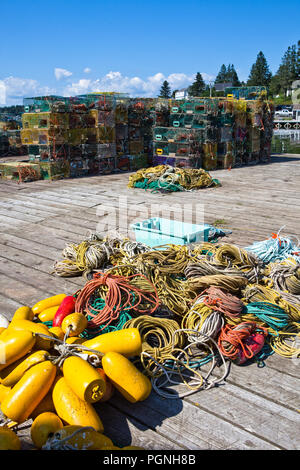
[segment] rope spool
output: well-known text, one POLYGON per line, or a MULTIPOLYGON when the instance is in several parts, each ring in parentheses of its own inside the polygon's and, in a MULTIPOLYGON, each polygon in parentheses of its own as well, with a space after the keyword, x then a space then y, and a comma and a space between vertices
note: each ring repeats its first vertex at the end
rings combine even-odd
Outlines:
POLYGON ((273 351, 283 357, 291 359, 292 358, 300 358, 300 330, 299 323, 293 322, 283 330, 277 335, 271 336, 268 341, 269 344, 273 351))
POLYGON ((127 308, 136 314, 152 314, 159 304, 156 289, 150 281, 143 274, 138 274, 128 277, 118 276, 102 272, 94 274, 93 279, 86 284, 82 290, 76 293, 75 310, 93 318, 88 322, 88 326, 103 329, 119 318, 122 310, 127 308), (95 297, 105 299, 105 305, 96 306, 91 304, 95 297), (140 288, 132 283, 140 281, 140 288), (146 283, 147 290, 144 289, 146 283))
POLYGON ((194 277, 187 280, 188 289, 195 292, 203 291, 211 286, 217 287, 236 294, 240 293, 242 289, 246 288, 247 282, 247 278, 241 274, 237 275, 228 276, 221 274, 217 274, 217 275, 194 277))
POLYGON ((214 310, 222 313, 226 316, 233 318, 237 318, 241 315, 244 308, 243 302, 237 297, 233 295, 228 292, 224 292, 222 289, 215 287, 211 286, 202 293, 203 303, 205 304, 214 310))
POLYGON ((281 291, 279 292, 267 286, 259 285, 254 285, 250 284, 243 290, 243 300, 245 303, 256 302, 269 302, 277 305, 286 311, 289 316, 290 321, 300 322, 300 302, 299 298, 287 293, 281 291))
POLYGON ((273 264, 270 271, 269 276, 273 281, 275 289, 279 291, 286 291, 292 294, 296 295, 300 295, 300 264, 296 264, 292 266, 287 265, 287 266, 281 264, 275 265, 273 264))
POLYGON ((174 320, 162 318, 150 317, 143 315, 126 322, 123 328, 138 328, 142 339, 142 344, 141 363, 148 374, 153 377, 162 373, 161 370, 156 368, 157 363, 162 364, 167 360, 176 360, 176 353, 182 350, 186 343, 186 339, 184 334, 177 334, 180 325, 174 320))
POLYGON ((194 336, 190 336, 189 341, 193 342, 197 340, 198 345, 204 345, 212 339, 216 339, 220 331, 224 324, 224 320, 220 313, 210 308, 204 303, 202 301, 199 297, 194 303, 188 313, 183 317, 181 325, 182 329, 192 330, 197 334, 194 336))
MULTIPOLYGON (((218 345, 224 356, 238 363, 242 363, 242 361, 247 360, 253 358, 255 354, 250 344, 247 343, 247 341, 257 330, 257 324, 254 322, 242 322, 233 328, 226 324, 221 330, 218 340, 218 345), (241 352, 243 358, 239 357, 241 352)), ((263 336, 267 336, 267 332, 265 329, 261 329, 263 336)))
POLYGON ((285 310, 278 306, 278 305, 267 302, 253 302, 245 306, 245 312, 249 314, 255 315, 264 325, 269 326, 271 330, 275 331, 279 331, 284 329, 288 326, 289 322, 289 317, 285 310))
POLYGON ((158 166, 139 170, 134 174, 129 176, 128 188, 138 187, 146 189, 169 191, 190 191, 206 187, 216 186, 220 185, 219 181, 212 178, 209 173, 202 169, 176 168, 169 165, 156 165, 158 166))

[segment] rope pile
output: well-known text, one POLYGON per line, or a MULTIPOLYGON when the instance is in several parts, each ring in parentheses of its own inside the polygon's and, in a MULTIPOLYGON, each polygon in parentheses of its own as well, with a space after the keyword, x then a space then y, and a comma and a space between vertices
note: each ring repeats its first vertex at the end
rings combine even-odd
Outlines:
POLYGON ((294 259, 300 264, 300 253, 299 240, 297 245, 294 244, 290 238, 284 237, 278 237, 283 227, 276 233, 272 233, 272 236, 266 240, 257 242, 250 246, 245 248, 247 250, 257 255, 260 259, 266 263, 282 261, 290 257, 294 259))
POLYGON ((67 244, 62 253, 63 260, 59 260, 55 262, 52 273, 62 277, 72 277, 82 275, 87 278, 89 274, 98 269, 103 269, 113 261, 115 263, 128 261, 137 254, 151 249, 143 244, 138 242, 134 242, 127 238, 115 237, 107 237, 103 239, 96 233, 92 233, 88 238, 84 240, 79 244, 67 244))
POLYGON ((202 169, 189 169, 177 168, 167 165, 160 165, 153 167, 139 170, 135 173, 129 176, 128 188, 141 188, 146 190, 148 189, 153 192, 164 191, 164 192, 187 191, 197 190, 201 188, 220 186, 220 182, 216 179, 213 179, 208 172, 202 169))
POLYGON ((151 313, 158 307, 159 301, 157 296, 155 287, 141 274, 139 274, 127 277, 123 276, 115 276, 108 273, 100 273, 94 274, 93 279, 87 282, 83 289, 76 293, 75 311, 87 315, 91 318, 87 325, 91 328, 98 328, 100 332, 113 322, 119 318, 121 313, 125 308, 138 314, 151 313), (140 287, 137 287, 132 280, 137 280, 138 277, 140 287), (95 299, 99 299, 101 303, 97 305, 95 299), (100 300, 104 299, 104 305, 100 300))
POLYGON ((88 327, 82 336, 88 337, 117 329, 138 328, 142 338, 142 353, 133 360, 151 379, 154 391, 167 398, 182 397, 203 389, 208 389, 222 382, 227 376, 231 362, 241 365, 253 359, 260 365, 274 352, 286 358, 298 358, 300 354, 300 266, 293 254, 274 260, 274 251, 270 250, 267 257, 232 244, 206 242, 191 246, 177 245, 166 245, 153 248, 120 237, 101 239, 94 234, 79 245, 71 245, 65 249, 66 260, 72 261, 76 267, 65 275, 73 275, 76 270, 87 273, 100 268, 101 272, 93 272, 93 276, 82 289, 75 293, 77 310, 88 317, 88 327), (222 373, 214 372, 221 367, 222 373))

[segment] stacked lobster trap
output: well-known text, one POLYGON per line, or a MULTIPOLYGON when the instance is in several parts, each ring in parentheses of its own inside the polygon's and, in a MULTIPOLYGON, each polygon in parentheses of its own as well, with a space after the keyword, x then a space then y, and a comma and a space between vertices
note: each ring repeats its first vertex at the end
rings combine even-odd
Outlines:
POLYGON ((219 168, 227 168, 267 161, 270 157, 273 128, 273 106, 260 94, 258 99, 237 99, 232 96, 225 98, 190 98, 182 100, 154 98, 130 98, 127 94, 113 93, 95 93, 70 97, 50 96, 24 99, 25 112, 22 117, 21 144, 27 146, 31 161, 36 162, 68 162, 69 173, 71 177, 106 174, 123 171, 133 171, 150 166, 165 164, 182 168, 202 168, 209 171, 219 168))
POLYGON ((21 135, 20 125, 19 121, 15 120, 13 116, 4 116, 3 121, 0 113, 0 157, 18 156, 22 156, 27 155, 28 151, 26 146, 22 144, 21 135))
POLYGON ((42 161, 56 162, 61 161, 69 163, 69 177, 92 175, 108 174, 117 171, 134 171, 140 168, 147 166, 152 156, 152 119, 151 115, 154 99, 131 99, 126 94, 116 93, 94 93, 67 98, 63 98, 56 96, 24 99, 25 111, 22 117, 22 127, 21 134, 23 143, 28 146, 28 152, 33 162, 42 161))
POLYGON ((273 107, 269 102, 262 98, 258 100, 249 100, 229 98, 190 98, 183 100, 158 100, 156 105, 155 122, 153 129, 153 165, 168 164, 175 167, 190 168, 202 168, 206 170, 214 170, 218 168, 227 168, 268 161, 270 157, 272 135, 273 107))

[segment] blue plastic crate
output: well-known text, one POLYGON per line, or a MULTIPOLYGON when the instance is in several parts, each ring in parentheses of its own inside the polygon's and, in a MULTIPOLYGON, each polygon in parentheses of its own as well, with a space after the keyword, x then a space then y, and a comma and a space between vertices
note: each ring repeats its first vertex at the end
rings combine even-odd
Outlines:
POLYGON ((187 245, 193 243, 208 241, 209 231, 211 226, 207 224, 203 224, 199 225, 155 217, 131 225, 131 228, 134 230, 137 242, 143 243, 151 247, 153 247, 165 244, 187 245))

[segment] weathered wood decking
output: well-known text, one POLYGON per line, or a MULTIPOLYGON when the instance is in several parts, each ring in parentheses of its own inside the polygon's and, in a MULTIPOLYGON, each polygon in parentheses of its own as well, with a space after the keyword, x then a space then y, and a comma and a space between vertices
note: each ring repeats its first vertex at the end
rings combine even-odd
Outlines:
MULTIPOLYGON (((115 229, 125 234, 129 222, 157 215, 158 209, 178 206, 176 217, 180 217, 180 206, 185 205, 185 218, 190 220, 202 211, 198 204, 204 204, 204 223, 219 223, 220 227, 233 230, 226 240, 243 247, 256 241, 265 239, 285 225, 284 234, 300 236, 300 155, 272 156, 272 164, 211 172, 222 183, 222 187, 207 189, 189 193, 153 194, 137 189, 127 189, 128 174, 112 175, 52 182, 42 181, 23 184, 0 181, 0 312, 9 318, 20 305, 32 305, 41 298, 61 292, 72 294, 85 283, 81 278, 63 279, 50 274, 54 261, 61 258, 61 251, 67 242, 80 242, 91 231, 105 231, 115 229)), ((299 360, 288 360, 274 354, 267 360, 264 369, 254 364, 244 367, 233 366, 224 385, 207 391, 201 391, 182 400, 166 400, 153 393, 146 401, 132 405, 116 394, 109 404, 97 405, 107 435, 119 446, 134 444, 150 450, 167 449, 300 449, 299 426, 299 360)), ((28 439, 28 428, 24 427, 24 440, 28 439)))

